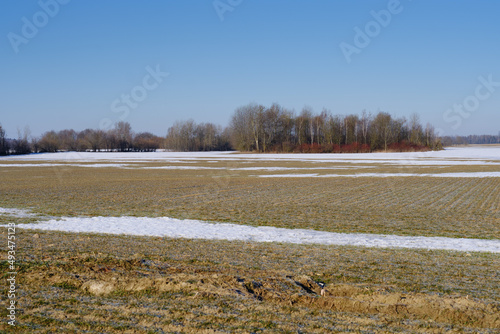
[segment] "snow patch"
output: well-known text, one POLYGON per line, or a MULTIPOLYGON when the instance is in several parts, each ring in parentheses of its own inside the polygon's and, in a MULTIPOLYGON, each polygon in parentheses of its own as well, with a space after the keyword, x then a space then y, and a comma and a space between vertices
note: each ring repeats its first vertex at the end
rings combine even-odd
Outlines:
POLYGON ((195 166, 155 166, 151 167, 137 167, 140 169, 167 169, 172 170, 170 169, 189 170, 224 170, 227 168, 223 167, 213 167, 195 166))
POLYGON ((500 163, 500 146, 472 146, 470 147, 453 147, 440 151, 418 152, 384 153, 323 154, 302 153, 284 154, 243 154, 236 152, 69 152, 34 154, 26 155, 1 157, 0 161, 66 161, 93 162, 102 160, 126 162, 166 161, 175 162, 182 162, 196 160, 219 161, 240 161, 244 160, 265 161, 297 161, 320 162, 383 163, 406 164, 426 164, 430 165, 439 164, 465 165, 490 164, 496 165, 500 163))
POLYGON ((232 170, 239 171, 237 170, 246 171, 258 170, 269 171, 293 170, 345 170, 349 169, 368 168, 373 168, 370 166, 345 166, 341 167, 243 167, 233 168, 229 169, 232 170))
POLYGON ((431 174, 421 173, 422 174, 414 173, 368 173, 346 174, 319 174, 315 173, 311 174, 281 174, 259 175, 252 175, 254 176, 266 178, 291 177, 316 177, 320 178, 333 177, 349 177, 353 178, 360 177, 426 177, 440 177, 463 178, 477 178, 500 177, 500 172, 458 172, 456 173, 435 173, 431 174))
POLYGON ((106 163, 84 164, 77 164, 69 163, 65 164, 59 163, 26 163, 24 164, 0 164, 0 167, 78 167, 101 168, 107 168, 111 167, 118 168, 124 168, 130 165, 122 164, 106 163))
POLYGON ((95 217, 89 218, 63 217, 59 219, 55 219, 34 224, 18 224, 17 228, 58 231, 131 235, 197 239, 232 240, 259 242, 277 242, 303 244, 343 245, 371 247, 425 249, 448 250, 469 252, 474 251, 500 253, 500 240, 493 240, 433 237, 384 235, 370 234, 357 234, 337 233, 303 229, 291 229, 271 227, 256 227, 225 223, 215 223, 193 220, 182 220, 165 217, 156 218, 138 217, 95 217))
POLYGON ((7 215, 13 217, 20 218, 24 218, 37 217, 38 215, 31 213, 27 210, 12 208, 0 208, 0 214, 7 215))

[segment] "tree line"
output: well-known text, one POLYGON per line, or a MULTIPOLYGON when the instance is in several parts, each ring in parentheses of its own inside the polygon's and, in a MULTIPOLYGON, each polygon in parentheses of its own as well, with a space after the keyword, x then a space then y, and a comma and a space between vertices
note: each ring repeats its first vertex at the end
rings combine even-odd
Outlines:
POLYGON ((74 130, 49 131, 45 133, 39 138, 31 137, 28 127, 22 132, 18 131, 18 139, 7 139, 6 134, 0 124, 0 155, 68 151, 92 151, 96 152, 101 151, 114 151, 125 152, 132 151, 149 152, 154 151, 163 146, 164 138, 152 134, 148 132, 134 133, 129 123, 125 122, 118 122, 111 130, 88 129, 78 132, 74 130))
POLYGON ((448 146, 458 145, 479 144, 500 144, 500 131, 497 136, 491 135, 480 135, 458 136, 444 136, 442 139, 443 145, 448 146))
POLYGON ((385 112, 378 112, 373 115, 364 111, 360 114, 336 115, 325 109, 318 113, 314 113, 311 108, 306 107, 298 114, 275 103, 268 107, 260 104, 251 103, 235 109, 227 128, 211 123, 197 123, 192 120, 175 122, 167 131, 166 136, 161 137, 148 132, 135 133, 128 122, 118 122, 112 129, 106 130, 97 129, 49 131, 37 138, 31 137, 28 128, 22 134, 20 130, 17 139, 8 139, 0 124, 0 155, 66 151, 93 151, 146 152, 161 149, 177 151, 213 151, 236 150, 252 152, 327 152, 340 153, 384 151, 417 151, 442 149, 443 139, 447 145, 461 143, 489 143, 498 142, 498 136, 438 137, 433 126, 428 123, 423 127, 417 114, 413 114, 408 118, 403 117, 397 118, 385 112))
POLYGON ((177 121, 173 126, 169 128, 165 140, 165 148, 176 151, 224 151, 233 150, 230 140, 229 128, 222 129, 222 127, 211 123, 205 123, 197 124, 192 120, 186 121, 177 121))
POLYGON ((363 111, 360 116, 356 114, 344 115, 334 115, 327 109, 318 114, 314 114, 310 108, 303 108, 299 116, 275 103, 269 107, 257 104, 248 104, 237 109, 232 116, 229 128, 232 146, 238 150, 247 151, 270 152, 369 152, 381 150, 388 151, 418 151, 432 149, 441 149, 441 143, 432 125, 428 124, 424 128, 420 123, 419 116, 415 114, 411 115, 409 119, 392 117, 388 112, 378 112, 375 116, 363 111))

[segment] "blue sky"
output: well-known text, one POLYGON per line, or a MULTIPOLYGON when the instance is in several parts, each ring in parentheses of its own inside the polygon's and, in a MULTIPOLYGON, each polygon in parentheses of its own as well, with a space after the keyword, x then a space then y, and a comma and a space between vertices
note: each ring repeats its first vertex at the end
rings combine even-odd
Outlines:
POLYGON ((276 102, 299 113, 305 105, 319 113, 325 107, 335 114, 385 111, 400 117, 419 112, 422 123, 430 122, 444 135, 497 134, 500 130, 500 45, 498 41, 500 1, 407 0, 375 1, 273 1, 269 0, 145 1, 102 1, 52 0, 30 1, 4 0, 0 12, 1 92, 0 121, 10 137, 16 137, 18 128, 30 127, 33 135, 37 136, 48 130, 98 128, 122 120, 130 122, 134 130, 164 135, 175 120, 193 119, 199 122, 212 122, 226 126, 236 107, 252 102, 268 105, 276 102), (354 52, 346 57, 341 45, 349 45, 354 52), (374 18, 373 11, 379 15, 379 22, 374 18), (155 78, 149 73, 159 71, 155 78))

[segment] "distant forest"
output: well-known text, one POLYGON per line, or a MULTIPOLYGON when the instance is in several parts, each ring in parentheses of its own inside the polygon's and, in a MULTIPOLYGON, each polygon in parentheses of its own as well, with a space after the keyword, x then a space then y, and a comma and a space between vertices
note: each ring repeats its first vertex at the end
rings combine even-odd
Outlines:
POLYGON ((500 131, 498 136, 490 135, 479 135, 457 136, 452 137, 450 136, 445 136, 441 138, 442 142, 444 146, 462 145, 475 144, 500 144, 500 131))
POLYGON ((411 115, 409 119, 392 117, 389 113, 379 112, 374 115, 364 112, 359 115, 353 114, 345 116, 335 115, 326 110, 315 115, 310 108, 304 108, 298 116, 276 103, 268 107, 257 104, 248 104, 235 110, 228 126, 224 128, 212 123, 196 123, 192 120, 177 122, 168 129, 166 136, 161 137, 148 132, 135 133, 128 122, 117 122, 113 129, 105 130, 97 129, 49 131, 38 138, 32 137, 28 129, 18 133, 17 139, 9 139, 0 124, 0 155, 66 151, 90 151, 149 152, 161 149, 176 151, 221 151, 236 150, 253 152, 346 153, 389 151, 393 152, 439 150, 443 146, 470 144, 487 144, 500 143, 500 136, 484 135, 474 135, 463 137, 438 137, 432 125, 421 126, 418 114, 411 115))

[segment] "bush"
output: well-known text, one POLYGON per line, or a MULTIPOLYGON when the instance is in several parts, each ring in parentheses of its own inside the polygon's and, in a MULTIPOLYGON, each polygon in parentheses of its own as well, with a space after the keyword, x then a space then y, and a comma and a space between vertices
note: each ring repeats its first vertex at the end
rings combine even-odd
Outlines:
POLYGON ((419 145, 414 143, 411 143, 406 141, 402 141, 402 142, 397 143, 393 143, 389 145, 388 146, 388 151, 395 152, 420 152, 429 151, 429 147, 423 145, 419 145))

